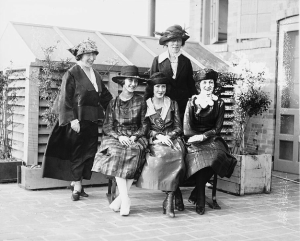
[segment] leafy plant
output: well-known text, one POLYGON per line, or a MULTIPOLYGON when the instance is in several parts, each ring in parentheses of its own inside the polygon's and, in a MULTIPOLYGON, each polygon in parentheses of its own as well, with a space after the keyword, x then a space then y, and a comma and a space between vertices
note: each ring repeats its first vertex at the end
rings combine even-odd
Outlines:
MULTIPOLYGON (((254 116, 261 115, 268 110, 271 103, 271 100, 267 92, 263 91, 264 84, 266 80, 264 68, 258 64, 254 64, 248 63, 247 65, 239 64, 234 65, 234 69, 236 75, 235 94, 234 122, 235 124, 235 140, 233 148, 233 153, 238 154, 247 154, 244 141, 245 133, 250 119, 254 116)), ((257 154, 256 151, 248 153, 249 154, 257 154)))
POLYGON ((42 66, 41 71, 38 77, 39 81, 39 85, 40 99, 46 101, 46 108, 41 114, 42 120, 47 123, 47 127, 53 127, 58 118, 58 114, 57 114, 52 111, 54 103, 56 98, 59 93, 63 74, 68 69, 73 65, 70 61, 70 59, 62 60, 58 62, 52 61, 51 56, 55 50, 57 46, 50 46, 50 47, 42 49, 44 53, 45 58, 42 62, 42 66))
POLYGON ((13 121, 14 113, 14 108, 16 104, 17 98, 16 92, 16 88, 10 88, 9 86, 13 80, 9 78, 13 72, 11 68, 7 68, 4 72, 0 72, 0 159, 3 159, 7 161, 12 161, 16 159, 12 157, 12 137, 10 136, 13 132, 14 125, 13 121))

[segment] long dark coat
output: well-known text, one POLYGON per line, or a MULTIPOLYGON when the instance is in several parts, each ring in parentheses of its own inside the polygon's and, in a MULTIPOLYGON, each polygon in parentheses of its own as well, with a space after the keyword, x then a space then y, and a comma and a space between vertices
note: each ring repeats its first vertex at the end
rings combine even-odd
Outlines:
POLYGON ((142 188, 166 191, 175 191, 181 181, 183 181, 185 177, 185 163, 184 159, 185 155, 185 148, 180 136, 183 134, 182 125, 179 114, 178 106, 175 101, 172 101, 164 120, 161 118, 160 111, 156 111, 156 113, 149 116, 150 128, 148 135, 150 139, 150 144, 149 146, 150 152, 146 154, 146 161, 140 177, 137 182, 136 186, 142 188), (160 143, 154 144, 153 141, 158 134, 168 135, 173 142, 173 146, 171 147, 160 143))
MULTIPOLYGON (((171 85, 171 92, 168 96, 173 100, 175 100, 178 104, 181 119, 183 122, 183 117, 188 99, 194 95, 198 93, 195 87, 195 83, 193 79, 193 71, 192 67, 191 62, 188 58, 181 54, 178 58, 178 64, 177 69, 176 78, 172 80, 171 85)), ((150 71, 150 75, 151 75, 157 72, 161 72, 172 79, 173 73, 172 69, 170 60, 168 58, 160 63, 158 61, 158 56, 154 58, 150 71)))
POLYGON ((96 81, 98 88, 98 93, 95 89, 88 77, 79 65, 75 65, 65 73, 62 80, 61 91, 58 97, 56 110, 59 115, 59 121, 57 122, 50 135, 46 149, 43 162, 43 177, 51 178, 70 181, 78 181, 82 178, 86 179, 90 179, 92 174, 91 170, 98 143, 98 119, 104 118, 104 111, 112 97, 110 93, 105 86, 99 73, 94 70, 96 81), (79 134, 72 130, 70 121, 78 118, 80 126, 79 134))

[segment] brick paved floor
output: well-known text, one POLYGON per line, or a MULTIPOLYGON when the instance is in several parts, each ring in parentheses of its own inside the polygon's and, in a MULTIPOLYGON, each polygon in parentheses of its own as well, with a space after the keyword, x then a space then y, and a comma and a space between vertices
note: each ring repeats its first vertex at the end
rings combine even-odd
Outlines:
MULTIPOLYGON (((215 241, 236 241, 240 240, 273 241, 296 241, 300 239, 299 185, 273 176, 271 194, 246 195, 241 197, 219 192, 217 192, 217 198, 222 210, 213 210, 207 207, 205 215, 201 216, 195 213, 195 207, 187 202, 191 188, 182 188, 186 210, 182 212, 176 212, 176 216, 173 220, 162 214, 161 205, 165 195, 160 192, 140 189, 133 187, 131 193, 132 206, 130 216, 122 217, 117 213, 112 212, 108 207, 108 203, 105 195, 107 187, 87 187, 85 191, 91 195, 74 203, 70 198, 71 192, 67 189, 44 190, 38 191, 28 191, 18 187, 16 183, 6 184, 0 184, 0 240, 69 241, 67 240, 110 241, 142 240, 147 241, 185 241, 192 240, 215 241)), ((281 173, 274 173, 278 176, 287 177, 281 173)), ((211 190, 207 188, 207 195, 211 194, 211 190)))

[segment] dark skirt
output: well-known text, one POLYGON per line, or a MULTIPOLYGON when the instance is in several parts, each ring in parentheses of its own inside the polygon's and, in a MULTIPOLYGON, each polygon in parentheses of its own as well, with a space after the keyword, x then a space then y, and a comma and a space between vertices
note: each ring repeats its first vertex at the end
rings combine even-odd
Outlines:
POLYGON ((109 136, 105 136, 99 149, 96 154, 93 166, 91 171, 103 173, 104 175, 118 177, 126 179, 135 179, 139 177, 140 173, 145 161, 145 152, 148 143, 146 138, 142 137, 137 140, 134 145, 128 147, 121 144, 118 140, 114 138, 109 136))
POLYGON ((187 145, 186 165, 187 169, 187 178, 191 177, 194 174, 198 171, 206 167, 212 167, 215 173, 221 177, 225 177, 230 178, 233 172, 235 166, 237 162, 236 158, 229 153, 228 147, 225 141, 221 137, 217 136, 210 137, 202 142, 198 142, 191 144, 187 145))
POLYGON ((142 171, 141 175, 135 186, 143 188, 166 191, 175 191, 180 183, 184 180, 185 176, 185 164, 184 160, 185 154, 185 149, 184 145, 179 138, 173 141, 173 148, 163 144, 156 144, 150 145, 150 153, 146 153, 146 161, 142 171))
POLYGON ((91 169, 93 164, 93 160, 97 150, 98 140, 98 125, 90 121, 80 121, 80 132, 78 133, 72 130, 71 125, 59 126, 58 122, 57 122, 50 135, 44 156, 42 177, 50 178, 69 181, 78 181, 82 179, 90 179, 92 174, 91 169))

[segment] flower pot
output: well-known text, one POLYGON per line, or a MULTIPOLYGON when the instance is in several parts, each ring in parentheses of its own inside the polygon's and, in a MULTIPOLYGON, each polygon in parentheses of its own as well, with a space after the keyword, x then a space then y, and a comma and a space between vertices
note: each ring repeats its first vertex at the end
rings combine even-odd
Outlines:
POLYGON ((271 177, 272 163, 272 159, 270 154, 263 154, 261 155, 234 155, 237 159, 237 164, 231 177, 232 178, 222 178, 218 177, 217 188, 219 190, 238 195, 250 194, 265 193, 270 193, 271 189, 271 177))
POLYGON ((16 182, 17 180, 17 166, 23 165, 21 161, 5 161, 0 160, 0 183, 9 182, 16 182))

